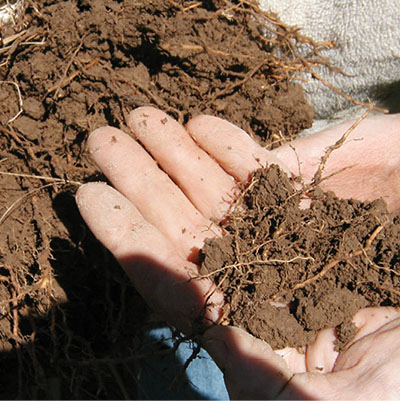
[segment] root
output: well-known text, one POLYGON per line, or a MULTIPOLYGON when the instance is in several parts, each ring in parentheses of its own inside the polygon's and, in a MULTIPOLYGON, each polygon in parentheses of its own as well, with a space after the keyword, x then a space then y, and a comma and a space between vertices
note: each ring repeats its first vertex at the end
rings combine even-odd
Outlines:
MULTIPOLYGON (((322 181, 322 175, 325 168, 327 162, 332 152, 342 147, 349 136, 355 129, 370 113, 374 109, 374 105, 370 104, 367 110, 363 114, 363 115, 354 122, 350 128, 345 131, 345 132, 336 143, 328 147, 323 156, 316 172, 315 173, 310 186, 317 187, 322 181)), ((332 176, 331 174, 330 176, 325 178, 326 179, 332 176)))
MULTIPOLYGON (((61 90, 62 89, 69 85, 74 79, 82 73, 81 71, 77 71, 68 76, 68 77, 64 76, 57 84, 48 89, 47 93, 49 94, 53 92, 55 92, 54 97, 56 98, 61 90)), ((85 72, 100 62, 100 60, 98 59, 94 59, 85 66, 85 67, 81 69, 85 72)), ((66 68, 65 76, 67 72, 68 72, 66 68)))
MULTIPOLYGON (((182 55, 204 53, 208 55, 211 60, 211 64, 218 66, 219 72, 226 77, 226 84, 219 90, 213 93, 208 93, 204 103, 210 106, 217 100, 232 94, 243 86, 257 74, 265 78, 266 86, 270 77, 277 82, 295 80, 298 73, 305 73, 354 105, 368 107, 383 112, 388 111, 356 100, 342 92, 337 88, 323 79, 315 70, 319 66, 323 65, 333 72, 339 74, 346 75, 341 69, 333 65, 328 58, 321 55, 321 50, 334 48, 334 44, 326 41, 318 42, 302 34, 299 28, 285 25, 277 15, 263 11, 255 0, 243 0, 237 1, 223 0, 223 6, 208 17, 202 17, 203 20, 223 18, 230 20, 244 20, 245 24, 238 28, 238 32, 228 48, 223 42, 221 47, 212 47, 207 44, 207 40, 200 35, 190 39, 192 43, 165 42, 160 45, 161 49, 172 55, 184 56, 182 55), (264 59, 257 59, 252 54, 238 53, 235 49, 235 45, 246 29, 250 30, 249 21, 254 21, 268 33, 251 31, 251 35, 255 35, 255 39, 265 51, 264 59), (226 67, 227 59, 231 64, 238 60, 246 70, 238 72, 226 67), (311 56, 305 57, 301 56, 298 50, 300 46, 306 46, 311 56)), ((200 6, 201 1, 186 7, 173 0, 167 0, 170 4, 184 14, 187 18, 196 20, 196 15, 190 12, 200 6)))
POLYGON ((340 263, 349 261, 356 256, 360 256, 367 252, 371 245, 374 240, 377 236, 383 229, 385 225, 378 225, 367 240, 364 247, 361 249, 350 253, 346 255, 342 258, 333 260, 331 262, 324 266, 322 270, 314 276, 302 282, 297 284, 292 288, 283 292, 279 292, 272 297, 273 300, 284 295, 305 287, 309 284, 318 280, 324 276, 332 269, 340 263))
MULTIPOLYGON (((77 55, 81 49, 83 45, 84 39, 85 39, 87 35, 84 35, 81 39, 76 49, 73 53, 70 59, 65 68, 62 76, 58 83, 55 85, 55 91, 53 98, 55 99, 57 98, 62 87, 65 86, 66 82, 68 81, 67 76, 69 70, 77 55)), ((52 87, 47 93, 51 93, 54 89, 52 87)))
MULTIPOLYGON (((398 259, 398 244, 385 238, 398 230, 397 223, 388 216, 386 206, 379 201, 368 203, 341 200, 329 193, 315 193, 315 205, 309 209, 300 209, 299 204, 301 197, 333 174, 323 177, 324 168, 333 152, 343 146, 351 133, 372 110, 372 105, 335 143, 327 148, 311 183, 298 191, 293 186, 291 181, 274 165, 267 169, 262 168, 253 174, 247 187, 241 192, 228 216, 223 220, 222 227, 227 234, 222 242, 218 239, 202 248, 205 256, 200 279, 212 279, 225 295, 225 304, 219 324, 239 325, 257 336, 264 329, 273 337, 277 329, 282 335, 276 345, 293 335, 281 328, 266 329, 275 318, 292 319, 301 330, 317 332, 326 326, 313 327, 329 324, 324 319, 313 321, 311 311, 316 306, 304 300, 308 296, 317 300, 336 291, 344 291, 356 308, 360 305, 378 306, 383 302, 396 306, 400 295, 397 284, 400 273, 397 264, 392 263, 398 259), (298 303, 299 309, 292 310, 298 303), (386 227, 388 232, 382 235, 386 227), (343 268, 347 264, 349 269, 343 268), (259 313, 260 317, 253 317, 259 313)), ((338 300, 338 306, 331 304, 336 321, 343 322, 339 312, 342 301, 338 300)), ((296 344, 297 339, 293 338, 286 344, 296 344)), ((264 341, 275 341, 271 336, 264 341)))
MULTIPOLYGON (((257 78, 264 78, 266 87, 280 81, 289 81, 293 78, 295 73, 303 70, 304 66, 297 57, 292 57, 283 50, 288 46, 287 41, 294 40, 312 47, 328 47, 327 43, 314 43, 311 39, 300 35, 297 29, 291 29, 272 16, 263 12, 257 7, 255 1, 223 1, 221 8, 207 16, 198 17, 194 11, 200 6, 201 2, 187 5, 171 0, 167 0, 173 7, 179 10, 178 13, 184 13, 186 18, 195 20, 222 19, 238 21, 235 25, 235 31, 229 46, 223 41, 210 44, 210 40, 194 28, 194 32, 187 36, 187 42, 182 42, 180 38, 173 37, 171 41, 159 43, 155 48, 170 57, 176 57, 182 60, 189 60, 195 63, 199 54, 205 53, 210 60, 210 65, 217 68, 215 74, 215 80, 222 83, 215 86, 211 85, 207 91, 198 93, 201 97, 202 109, 217 109, 216 102, 242 90, 250 80, 257 78), (236 47, 238 40, 251 36, 256 35, 252 40, 259 43, 259 47, 263 50, 262 56, 244 52, 236 47), (252 29, 249 21, 253 21, 271 31, 272 37, 268 38, 252 29), (282 52, 277 51, 282 48, 282 52)), ((123 77, 115 77, 115 72, 111 70, 111 79, 115 79, 130 85, 136 92, 140 92, 152 103, 170 112, 181 122, 186 121, 182 111, 174 105, 171 97, 167 100, 161 98, 152 91, 137 82, 133 82, 123 77)), ((327 64, 325 60, 314 57, 314 61, 309 60, 307 66, 322 64, 327 64)), ((254 131, 250 126, 249 134, 254 137, 254 131)), ((260 88, 260 97, 265 89, 260 88)), ((185 84, 191 85, 189 78, 185 84)), ((316 49, 312 54, 319 54, 316 49)))
POLYGON ((222 268, 215 270, 207 274, 194 277, 198 279, 210 278, 211 277, 227 270, 236 269, 243 266, 253 266, 257 264, 261 265, 284 264, 292 263, 298 260, 310 260, 315 262, 314 258, 310 256, 304 256, 298 255, 288 260, 280 259, 255 259, 248 262, 240 262, 222 267, 222 268))

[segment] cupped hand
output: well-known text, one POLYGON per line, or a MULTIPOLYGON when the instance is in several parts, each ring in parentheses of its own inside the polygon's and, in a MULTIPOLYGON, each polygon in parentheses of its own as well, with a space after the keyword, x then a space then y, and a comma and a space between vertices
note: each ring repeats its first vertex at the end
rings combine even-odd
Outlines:
MULTIPOLYGON (((199 329, 198 324, 211 326, 220 320, 223 298, 209 279, 198 279, 197 256, 205 238, 223 235, 214 222, 224 217, 237 193, 237 182, 246 181, 253 170, 272 163, 279 164, 288 174, 301 175, 305 183, 310 182, 327 147, 336 142, 350 126, 351 122, 299 140, 269 152, 257 144, 241 129, 221 119, 208 116, 199 116, 191 120, 185 128, 161 111, 150 107, 142 107, 132 112, 127 123, 140 143, 116 128, 106 127, 94 131, 89 138, 88 147, 92 157, 114 187, 99 183, 85 184, 77 192, 77 203, 83 217, 94 234, 113 254, 128 274, 137 289, 151 306, 182 331, 190 334, 199 329)), ((286 349, 275 352, 266 344, 237 328, 218 326, 208 329, 203 337, 203 344, 223 371, 231 398, 332 398, 398 398, 400 394, 400 378, 396 373, 400 358, 400 312, 392 308, 370 308, 358 312, 354 319, 358 332, 351 346, 339 354, 334 349, 334 329, 320 332, 315 342, 302 353, 294 349, 286 349)), ((367 118, 351 133, 344 145, 332 153, 325 166, 323 188, 335 191, 338 196, 370 200, 383 196, 391 211, 400 210, 400 115, 367 118)))

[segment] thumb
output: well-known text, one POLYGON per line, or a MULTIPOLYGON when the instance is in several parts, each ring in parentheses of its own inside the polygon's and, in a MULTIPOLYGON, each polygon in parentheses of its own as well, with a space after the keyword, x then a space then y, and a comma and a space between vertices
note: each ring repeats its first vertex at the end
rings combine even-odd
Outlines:
MULTIPOLYGON (((292 377, 292 374, 283 358, 274 352, 268 344, 261 340, 257 339, 244 331, 238 328, 226 326, 216 326, 207 330, 203 337, 203 345, 215 361, 224 374, 225 382, 231 399, 276 399, 292 377)), ((299 398, 303 398, 299 393, 299 398)))

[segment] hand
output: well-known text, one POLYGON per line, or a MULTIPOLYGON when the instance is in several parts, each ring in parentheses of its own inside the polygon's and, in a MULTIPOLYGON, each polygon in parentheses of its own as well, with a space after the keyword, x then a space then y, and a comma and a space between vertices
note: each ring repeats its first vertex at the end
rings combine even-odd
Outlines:
MULTIPOLYGON (((256 144, 246 133, 226 121, 208 116, 199 116, 189 122, 186 130, 171 118, 156 109, 146 107, 133 110, 127 123, 147 151, 129 136, 117 129, 108 127, 98 129, 89 137, 88 148, 94 160, 116 189, 101 183, 92 183, 82 186, 77 193, 77 203, 84 219, 97 238, 113 253, 147 302, 181 330, 191 333, 199 315, 204 315, 203 324, 219 321, 223 297, 207 279, 189 280, 198 273, 196 264, 197 254, 205 238, 222 234, 213 222, 223 217, 236 193, 236 182, 246 180, 252 171, 262 165, 277 163, 288 172, 298 175, 299 169, 305 182, 312 179, 326 147, 334 143, 351 123, 294 142, 270 152, 256 144), (204 311, 205 299, 208 306, 204 311)), ((334 333, 332 329, 320 332, 314 344, 307 347, 306 354, 300 354, 294 348, 275 352, 265 343, 236 328, 217 326, 207 330, 203 339, 204 345, 224 372, 228 389, 232 398, 387 398, 400 396, 400 378, 396 372, 400 359, 400 313, 393 308, 371 308, 360 311, 354 319, 359 331, 351 347, 339 354, 334 351, 334 333)), ((354 166, 342 171, 323 182, 324 188, 334 190, 339 196, 370 200, 383 196, 392 211, 400 209, 398 173, 400 168, 400 115, 376 117, 363 121, 342 147, 333 153, 326 164, 325 177, 348 166, 354 166)))

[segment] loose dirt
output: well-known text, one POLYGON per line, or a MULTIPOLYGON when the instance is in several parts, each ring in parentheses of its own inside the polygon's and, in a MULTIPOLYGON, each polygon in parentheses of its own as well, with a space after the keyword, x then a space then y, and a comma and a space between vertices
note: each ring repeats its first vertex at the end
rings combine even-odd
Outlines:
POLYGON ((265 340, 275 349, 304 346, 313 342, 318 331, 335 327, 338 336, 337 349, 343 349, 356 333, 352 318, 359 309, 369 306, 400 306, 400 219, 389 215, 384 201, 365 202, 339 199, 331 192, 326 193, 317 188, 306 192, 295 190, 293 183, 276 165, 269 168, 257 170, 243 191, 232 213, 227 216, 222 225, 226 235, 217 239, 207 240, 202 250, 201 276, 213 277, 217 285, 224 292, 227 303, 226 312, 226 322, 244 328, 257 337, 265 340), (311 199, 310 208, 300 208, 302 198, 311 199))
POLYGON ((104 178, 98 172, 85 151, 87 135, 98 126, 111 125, 126 129, 126 117, 132 108, 148 104, 158 106, 183 123, 201 112, 223 117, 240 126, 266 147, 275 147, 311 125, 313 112, 305 101, 301 87, 292 80, 295 71, 308 71, 315 64, 327 63, 318 56, 320 46, 301 36, 297 29, 285 26, 274 16, 260 13, 253 1, 205 0, 201 1, 145 0, 141 1, 101 0, 27 0, 22 17, 13 24, 0 29, 0 303, 0 338, 2 386, 0 391, 2 398, 100 399, 136 398, 136 362, 144 353, 132 345, 132 337, 142 337, 150 320, 147 309, 114 260, 93 237, 80 217, 74 202, 74 194, 79 183, 104 178), (310 61, 296 56, 296 43, 310 47, 310 61))

